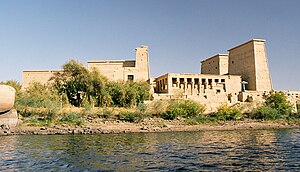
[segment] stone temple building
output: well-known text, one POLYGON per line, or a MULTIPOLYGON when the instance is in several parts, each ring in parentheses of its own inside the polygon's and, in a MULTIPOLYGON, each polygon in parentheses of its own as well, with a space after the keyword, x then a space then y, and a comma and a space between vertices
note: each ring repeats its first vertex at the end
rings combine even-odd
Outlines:
POLYGON ((100 71, 100 73, 107 77, 109 79, 115 81, 125 81, 129 80, 136 81, 146 81, 150 79, 149 67, 148 50, 148 46, 143 45, 137 48, 136 49, 136 55, 135 60, 100 60, 88 61, 88 69, 93 70, 91 69, 96 69, 100 71))
POLYGON ((233 104, 238 102, 262 100, 265 95, 269 94, 272 89, 272 84, 268 64, 268 62, 265 45, 265 40, 259 39, 254 39, 236 46, 228 50, 229 54, 218 54, 205 60, 201 61, 201 74, 174 74, 168 73, 158 77, 155 80, 156 84, 154 98, 157 99, 168 99, 185 98, 200 101, 213 109, 217 107, 222 103, 226 103, 233 104))
MULTIPOLYGON (((150 78, 149 64, 148 51, 148 46, 143 45, 135 49, 136 55, 135 60, 100 60, 88 61, 88 69, 90 70, 95 69, 99 70, 102 75, 106 76, 109 80, 116 81, 126 81, 130 80, 135 81, 148 81, 150 78)), ((62 70, 24 70, 22 76, 22 85, 23 89, 27 88, 30 84, 30 83, 37 82, 44 84, 47 83, 54 73, 58 72, 62 72, 62 70)))

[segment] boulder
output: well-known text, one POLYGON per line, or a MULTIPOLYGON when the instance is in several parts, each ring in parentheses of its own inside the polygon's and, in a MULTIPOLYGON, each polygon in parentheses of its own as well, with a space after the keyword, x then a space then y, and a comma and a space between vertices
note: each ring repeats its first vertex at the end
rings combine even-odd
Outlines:
POLYGON ((3 113, 10 111, 13 107, 14 106, 15 96, 15 92, 16 92, 14 88, 9 86, 4 85, 0 85, 0 114, 3 113))
MULTIPOLYGON (((18 123, 18 118, 17 111, 14 109, 12 109, 14 105, 15 97, 15 92, 16 92, 14 88, 9 86, 4 85, 0 85, 0 125, 3 126, 16 127, 18 123)), ((3 127, 2 128, 3 130, 3 127)))

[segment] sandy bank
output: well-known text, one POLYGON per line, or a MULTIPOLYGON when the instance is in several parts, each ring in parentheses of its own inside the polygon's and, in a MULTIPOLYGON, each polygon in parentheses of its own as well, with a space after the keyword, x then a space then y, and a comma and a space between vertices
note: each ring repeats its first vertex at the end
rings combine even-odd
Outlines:
POLYGON ((290 124, 283 124, 271 122, 266 123, 253 121, 229 121, 221 124, 207 125, 209 124, 189 125, 185 125, 178 122, 173 122, 156 124, 150 123, 142 123, 112 122, 100 124, 96 124, 90 123, 83 126, 54 125, 45 127, 27 126, 19 126, 15 128, 11 128, 4 126, 0 129, 0 135, 23 135, 27 134, 40 135, 65 135, 88 134, 99 134, 122 133, 150 132, 159 132, 182 131, 205 131, 238 130, 251 129, 249 130, 258 129, 277 129, 296 128, 300 128, 300 125, 290 124))

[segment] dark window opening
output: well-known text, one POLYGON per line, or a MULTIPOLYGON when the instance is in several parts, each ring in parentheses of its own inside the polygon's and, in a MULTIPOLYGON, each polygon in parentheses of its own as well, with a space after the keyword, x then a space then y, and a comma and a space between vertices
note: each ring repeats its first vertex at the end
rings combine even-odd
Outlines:
POLYGON ((202 78, 202 82, 201 80, 203 86, 204 84, 205 86, 206 80, 207 79, 202 78))
POLYGON ((199 83, 199 79, 197 78, 194 79, 195 84, 198 84, 199 83))
POLYGON ((128 78, 126 78, 130 81, 133 81, 134 79, 134 75, 128 75, 128 78))
POLYGON ((234 61, 232 61, 232 64, 234 64, 234 61))
POLYGON ((184 83, 184 78, 180 78, 180 83, 184 83))
POLYGON ((220 91, 222 90, 217 89, 216 92, 217 94, 222 92, 220 91))
POLYGON ((225 79, 221 79, 221 82, 225 82, 225 79))
POLYGON ((219 79, 215 79, 215 82, 218 83, 219 81, 219 79))
POLYGON ((208 79, 208 84, 211 85, 212 85, 212 79, 208 79))
POLYGON ((192 78, 187 78, 187 83, 190 84, 192 83, 192 78))
POLYGON ((172 84, 176 84, 177 82, 177 78, 172 78, 172 84))

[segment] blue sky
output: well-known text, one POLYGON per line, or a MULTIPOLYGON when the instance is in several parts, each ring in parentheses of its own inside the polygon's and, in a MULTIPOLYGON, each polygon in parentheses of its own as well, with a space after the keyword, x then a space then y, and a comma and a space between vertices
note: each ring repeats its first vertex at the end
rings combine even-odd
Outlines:
POLYGON ((149 45, 150 71, 153 78, 168 72, 175 73, 199 73, 201 60, 219 53, 227 53, 228 49, 254 38, 266 39, 266 45, 269 64, 274 89, 291 90, 300 90, 300 58, 298 52, 300 45, 300 0, 251 0, 246 1, 236 0, 112 0, 84 0, 51 0, 47 1, 33 0, 0 1, 0 81, 5 81, 11 79, 21 81, 23 70, 36 70, 60 69, 63 64, 71 59, 76 59, 86 65, 88 60, 125 59, 134 59, 135 48, 142 44, 149 45))

